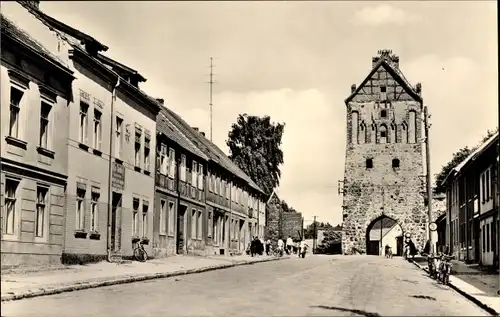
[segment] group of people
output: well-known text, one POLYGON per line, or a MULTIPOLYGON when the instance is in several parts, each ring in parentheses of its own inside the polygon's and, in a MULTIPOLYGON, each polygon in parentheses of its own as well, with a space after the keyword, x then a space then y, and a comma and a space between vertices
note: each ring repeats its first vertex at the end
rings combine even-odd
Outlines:
MULTIPOLYGON (((287 256, 296 253, 300 254, 302 249, 305 251, 308 246, 304 240, 295 243, 290 235, 286 240, 286 244, 281 238, 278 239, 277 244, 277 248, 278 252, 286 252, 287 256)), ((256 255, 262 255, 266 252, 266 255, 271 255, 272 251, 272 244, 270 239, 266 240, 265 245, 262 240, 257 237, 254 237, 248 246, 247 250, 247 254, 251 255, 252 257, 256 255)))

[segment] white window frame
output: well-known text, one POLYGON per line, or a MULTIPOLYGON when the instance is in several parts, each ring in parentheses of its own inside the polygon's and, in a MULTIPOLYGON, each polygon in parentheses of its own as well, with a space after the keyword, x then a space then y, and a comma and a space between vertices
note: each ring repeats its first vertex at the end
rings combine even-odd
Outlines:
POLYGON ((144 165, 143 167, 145 171, 150 171, 151 163, 150 159, 151 147, 151 138, 146 134, 145 133, 144 144, 144 165))
POLYGON ((119 116, 115 116, 115 158, 121 158, 122 154, 123 144, 123 129, 124 119, 119 116))
POLYGON ((142 232, 142 236, 143 238, 147 238, 149 234, 148 226, 149 210, 149 204, 147 203, 145 204, 144 202, 146 201, 143 201, 142 208, 142 232))
POLYGON ((167 152, 168 154, 168 149, 166 144, 161 144, 160 149, 160 154, 159 152, 160 158, 160 174, 167 176, 168 174, 168 159, 167 152))
POLYGON ((208 170, 207 173, 208 184, 208 188, 209 192, 213 192, 212 178, 211 171, 208 170))
POLYGON ((202 239, 203 227, 203 214, 201 210, 199 210, 197 214, 197 239, 200 240, 202 239))
POLYGON ((175 232, 175 202, 173 201, 168 201, 168 233, 170 236, 174 236, 175 232))
POLYGON ((207 237, 212 237, 213 235, 213 212, 209 211, 208 210, 207 217, 207 237))
POLYGON ((132 219, 132 236, 135 237, 139 237, 139 219, 138 214, 139 216, 140 203, 140 199, 135 197, 133 198, 132 219))
POLYGON ((99 225, 98 227, 99 221, 99 204, 100 194, 97 190, 92 190, 91 193, 91 200, 90 221, 90 232, 96 232, 96 234, 99 230, 99 225))
POLYGON ((9 101, 10 105, 9 112, 9 128, 8 135, 16 139, 20 139, 20 126, 21 120, 20 122, 21 112, 21 105, 26 91, 17 86, 11 85, 10 88, 10 97, 9 101), (13 91, 16 91, 20 93, 20 98, 14 102, 13 97, 13 91))
POLYGON ((180 180, 184 182, 186 182, 186 176, 187 162, 187 158, 185 154, 181 154, 181 159, 180 176, 180 180))
POLYGON ((167 233, 167 212, 168 204, 167 200, 161 199, 160 200, 160 235, 166 235, 167 233))
POLYGON ((79 116, 79 134, 78 139, 79 143, 87 145, 88 141, 88 113, 90 108, 89 104, 83 101, 80 101, 79 116))
POLYGON ((50 103, 44 100, 40 101, 40 120, 39 143, 39 147, 46 149, 50 149, 51 143, 51 129, 52 119, 51 121, 52 114, 53 104, 50 103), (43 111, 44 107, 49 110, 45 115, 43 111), (43 125, 45 122, 45 126, 43 125))
POLYGON ((176 166, 175 155, 175 149, 171 148, 169 148, 169 154, 168 158, 169 162, 168 167, 168 174, 169 178, 174 179, 175 177, 175 170, 176 166))
POLYGON ((197 215, 198 213, 196 209, 192 209, 191 212, 191 235, 190 233, 191 239, 196 239, 197 235, 197 215))
POLYGON ((85 200, 86 194, 86 190, 82 188, 77 188, 76 199, 75 229, 79 231, 84 231, 85 229, 85 222, 84 224, 85 216, 86 204, 85 200))
POLYGON ((34 231, 34 235, 36 239, 43 239, 47 237, 47 217, 50 213, 50 207, 49 202, 50 194, 49 187, 42 185, 37 185, 37 197, 35 214, 34 231))
POLYGON ((197 162, 194 160, 192 160, 191 178, 191 186, 196 187, 197 187, 197 162))
POLYGON ((101 150, 102 144, 102 112, 98 109, 94 109, 93 128, 93 135, 94 133, 93 141, 93 145, 94 149, 101 150))
POLYGON ((5 219, 3 225, 3 229, 2 233, 4 238, 8 237, 12 238, 17 237, 19 230, 19 222, 20 218, 18 212, 18 199, 17 195, 20 184, 20 180, 8 178, 6 178, 5 181, 4 195, 5 203, 4 202, 5 210, 5 219))
POLYGON ((198 165, 198 188, 199 190, 203 190, 204 189, 203 178, 203 171, 204 165, 200 163, 198 165))
POLYGON ((142 142, 142 130, 136 128, 134 135, 134 166, 140 168, 141 166, 141 162, 142 142))

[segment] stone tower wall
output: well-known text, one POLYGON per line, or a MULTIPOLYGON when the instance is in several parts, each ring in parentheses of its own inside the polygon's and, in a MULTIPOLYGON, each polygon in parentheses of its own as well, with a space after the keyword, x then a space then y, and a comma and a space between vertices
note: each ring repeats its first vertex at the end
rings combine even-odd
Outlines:
MULTIPOLYGON (((347 105, 347 141, 344 182, 343 221, 342 249, 346 255, 356 251, 366 253, 366 232, 369 225, 378 218, 384 215, 396 220, 405 234, 409 232, 418 249, 422 249, 425 245, 427 215, 423 198, 424 183, 422 133, 423 124, 421 103, 413 99, 382 65, 347 105), (367 159, 372 159, 373 167, 367 169, 367 159), (393 167, 393 159, 399 159, 399 167, 393 167), (381 86, 385 87, 386 93, 381 92, 381 86), (385 129, 386 137, 381 136, 385 129)), ((399 67, 396 63, 392 67, 399 67)))

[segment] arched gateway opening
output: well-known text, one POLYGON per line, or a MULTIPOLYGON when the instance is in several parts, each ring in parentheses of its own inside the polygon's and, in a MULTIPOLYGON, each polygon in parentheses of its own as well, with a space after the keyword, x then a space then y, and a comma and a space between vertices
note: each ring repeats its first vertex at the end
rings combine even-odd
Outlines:
POLYGON ((385 256, 385 248, 387 245, 391 247, 392 252, 394 256, 402 256, 403 252, 403 231, 400 225, 392 218, 386 216, 382 216, 369 223, 371 224, 367 227, 366 236, 366 244, 367 255, 378 255, 385 256))

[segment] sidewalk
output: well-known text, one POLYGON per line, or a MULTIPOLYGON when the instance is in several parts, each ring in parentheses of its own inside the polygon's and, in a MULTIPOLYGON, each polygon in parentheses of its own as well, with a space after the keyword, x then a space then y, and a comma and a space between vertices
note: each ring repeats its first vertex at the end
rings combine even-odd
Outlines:
MULTIPOLYGON (((497 293, 500 289, 500 277, 497 272, 488 272, 480 270, 476 265, 468 265, 459 261, 453 261, 452 275, 450 277, 450 286, 457 291, 483 308, 494 315, 498 316, 500 312, 500 295, 497 293)), ((427 260, 423 257, 415 257, 413 263, 427 272, 427 260)))
POLYGON ((162 259, 150 260, 144 263, 138 262, 131 262, 120 264, 105 262, 85 265, 61 266, 48 268, 35 271, 27 269, 11 270, 7 272, 2 271, 1 280, 1 301, 16 300, 20 299, 54 294, 71 291, 141 281, 158 278, 163 278, 187 274, 197 273, 236 266, 282 259, 287 259, 287 257, 279 258, 268 256, 251 257, 247 255, 239 256, 211 256, 207 257, 197 256, 174 256, 162 259))

